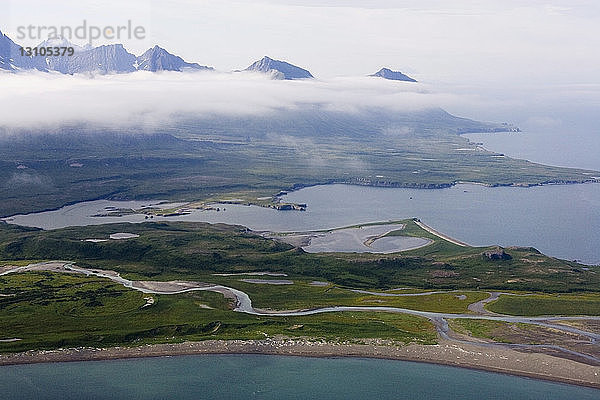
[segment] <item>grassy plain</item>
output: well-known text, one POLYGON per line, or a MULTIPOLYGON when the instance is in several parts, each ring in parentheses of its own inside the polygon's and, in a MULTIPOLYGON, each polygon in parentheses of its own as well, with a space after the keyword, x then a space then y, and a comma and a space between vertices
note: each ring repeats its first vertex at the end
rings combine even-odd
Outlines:
POLYGON ((500 342, 505 342, 501 336, 496 334, 496 333, 506 329, 512 324, 501 321, 485 320, 463 319, 453 319, 448 322, 452 330, 458 333, 478 338, 482 338, 489 339, 500 342))
POLYGON ((146 295, 102 279, 51 273, 26 273, 0 277, 0 293, 11 295, 0 297, 0 323, 3 338, 19 338, 23 340, 0 343, 0 352, 80 346, 138 345, 150 343, 213 339, 259 339, 281 335, 317 339, 353 341, 372 338, 380 338, 403 342, 434 343, 436 335, 432 325, 425 319, 406 315, 379 313, 339 313, 300 317, 261 317, 230 311, 228 302, 219 293, 195 292, 181 295, 146 295), (148 296, 156 300, 152 306, 143 307, 148 296))
MULTIPOLYGON (((528 315, 585 313, 598 315, 599 296, 597 292, 600 267, 585 268, 575 263, 547 257, 530 248, 508 248, 511 260, 489 260, 483 253, 491 248, 458 247, 424 231, 411 220, 404 220, 405 229, 391 233, 431 238, 435 243, 420 249, 394 254, 325 253, 310 254, 286 244, 254 234, 243 227, 200 223, 165 223, 119 224, 69 228, 47 231, 0 224, 0 265, 26 265, 34 261, 55 259, 70 260, 82 267, 112 269, 133 280, 188 280, 217 283, 242 290, 250 296, 255 307, 276 310, 303 309, 337 305, 360 306, 388 306, 435 312, 466 313, 468 304, 487 298, 486 290, 532 290, 549 293, 523 297, 503 297, 488 307, 493 311, 528 315), (259 276, 263 279, 282 279, 294 281, 293 285, 272 285, 243 282, 249 275, 215 275, 273 271, 288 275, 284 277, 259 276), (455 292, 406 297, 384 296, 354 292, 352 288, 391 293, 412 293, 434 289, 459 289, 455 292), (97 243, 85 242, 86 238, 105 237, 117 231, 136 233, 138 238, 97 243), (327 283, 324 287, 310 284, 316 280, 327 283)), ((232 311, 232 305, 220 293, 200 292, 177 295, 146 295, 99 278, 41 272, 30 272, 0 276, 0 324, 3 328, 0 339, 22 338, 18 341, 0 342, 0 352, 80 346, 136 345, 150 343, 211 339, 251 339, 282 336, 302 337, 339 341, 357 341, 376 338, 404 342, 434 343, 436 336, 434 326, 425 319, 400 314, 351 312, 320 314, 302 317, 253 316, 232 311), (146 307, 147 297, 152 297, 155 303, 146 307)), ((479 321, 465 323, 473 335, 485 335, 492 328, 479 321)))
POLYGON ((511 296, 501 295, 498 300, 487 305, 487 309, 494 312, 511 315, 525 315, 529 316, 550 315, 600 315, 600 294, 594 293, 573 295, 565 294, 548 294, 532 296, 511 296))

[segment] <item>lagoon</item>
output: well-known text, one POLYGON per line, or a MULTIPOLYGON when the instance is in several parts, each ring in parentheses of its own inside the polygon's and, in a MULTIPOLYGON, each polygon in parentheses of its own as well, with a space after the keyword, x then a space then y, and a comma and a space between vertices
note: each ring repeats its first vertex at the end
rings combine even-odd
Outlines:
MULTIPOLYGON (((334 228, 369 222, 395 220, 416 217, 435 229, 472 245, 532 246, 549 255, 570 260, 576 259, 586 264, 600 264, 600 184, 552 185, 525 188, 515 187, 489 187, 471 184, 461 184, 445 189, 420 189, 390 188, 344 185, 324 185, 305 188, 282 197, 284 201, 309 204, 306 211, 281 211, 253 206, 225 205, 225 211, 195 211, 191 214, 173 217, 157 217, 151 221, 189 221, 238 224, 260 231, 307 231, 334 228)), ((91 217, 109 207, 142 207, 151 202, 118 202, 102 200, 72 205, 53 211, 10 217, 11 223, 50 229, 79 225, 103 224, 114 222, 145 222, 144 215, 126 215, 122 217, 91 217)))

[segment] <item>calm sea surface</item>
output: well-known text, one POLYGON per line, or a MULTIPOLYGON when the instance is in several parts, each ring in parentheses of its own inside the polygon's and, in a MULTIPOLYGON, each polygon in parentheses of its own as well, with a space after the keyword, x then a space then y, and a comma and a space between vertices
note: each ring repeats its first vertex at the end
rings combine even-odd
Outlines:
POLYGON ((109 361, 30 365, 0 367, 0 391, 3 399, 277 399, 463 399, 503 399, 520 400, 548 399, 583 400, 600 398, 599 390, 458 368, 399 361, 343 358, 329 359, 251 355, 206 355, 109 361))
MULTIPOLYGON (((280 211, 252 206, 226 205, 226 211, 198 211, 186 216, 153 219, 155 220, 220 222, 244 225, 254 230, 299 231, 341 227, 365 222, 393 220, 416 217, 442 232, 473 245, 511 245, 534 246, 546 254, 566 259, 576 259, 589 264, 600 264, 600 184, 583 184, 579 185, 556 185, 527 188, 502 187, 492 188, 476 185, 458 185, 452 188, 431 190, 421 189, 383 188, 343 185, 329 185, 306 188, 285 196, 284 200, 308 204, 307 211, 280 211)), ((125 207, 140 207, 148 202, 121 202, 96 201, 69 206, 55 211, 12 217, 13 223, 50 229, 75 225, 85 225, 115 222, 143 222, 145 217, 138 215, 109 218, 90 217, 110 206, 125 207)))
POLYGON ((482 142, 487 149, 505 154, 511 157, 525 159, 543 164, 586 169, 600 171, 600 121, 596 120, 583 126, 573 123, 563 126, 542 128, 538 127, 532 127, 521 133, 474 134, 462 135, 474 142, 482 142))

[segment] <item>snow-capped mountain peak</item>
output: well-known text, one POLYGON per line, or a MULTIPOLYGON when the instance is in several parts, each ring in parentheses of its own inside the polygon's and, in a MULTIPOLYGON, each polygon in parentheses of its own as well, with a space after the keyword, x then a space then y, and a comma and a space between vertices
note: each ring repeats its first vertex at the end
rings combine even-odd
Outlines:
POLYGON ((378 77, 390 80, 402 81, 411 82, 417 82, 416 80, 406 75, 399 71, 394 71, 388 68, 382 68, 376 73, 368 76, 374 77, 378 77))
POLYGON ((60 38, 49 38, 37 45, 38 48, 45 47, 72 47, 76 52, 85 50, 84 49, 84 48, 69 41, 68 39, 62 37, 60 38))
POLYGON ((287 62, 273 59, 267 56, 265 56, 248 67, 245 71, 252 71, 270 74, 276 79, 284 79, 288 80, 301 79, 308 79, 313 78, 313 75, 307 70, 291 64, 287 62))
POLYGON ((155 47, 149 49, 142 55, 136 58, 137 69, 142 70, 155 72, 160 71, 182 71, 186 69, 207 70, 212 70, 212 67, 203 66, 196 63, 189 63, 185 61, 180 57, 172 54, 157 45, 153 46, 155 47))

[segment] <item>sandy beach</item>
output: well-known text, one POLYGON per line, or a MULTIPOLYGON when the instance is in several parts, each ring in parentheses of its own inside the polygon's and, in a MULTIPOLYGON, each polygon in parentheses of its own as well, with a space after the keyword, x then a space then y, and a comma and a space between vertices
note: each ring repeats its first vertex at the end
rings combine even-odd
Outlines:
POLYGON ((425 224, 419 220, 415 220, 414 223, 426 231, 447 241, 462 247, 469 247, 469 244, 466 243, 453 238, 438 231, 425 224))
POLYGON ((0 355, 0 365, 11 365, 56 362, 88 361, 148 357, 160 357, 184 355, 219 354, 258 354, 315 357, 346 357, 377 358, 431 363, 502 373, 596 388, 600 389, 600 367, 539 353, 528 353, 500 347, 496 348, 483 347, 472 344, 459 344, 448 341, 442 341, 437 345, 398 345, 380 340, 372 340, 365 344, 333 343, 303 339, 282 338, 259 340, 213 340, 172 344, 159 344, 134 347, 90 348, 77 348, 46 351, 37 351, 0 355))

